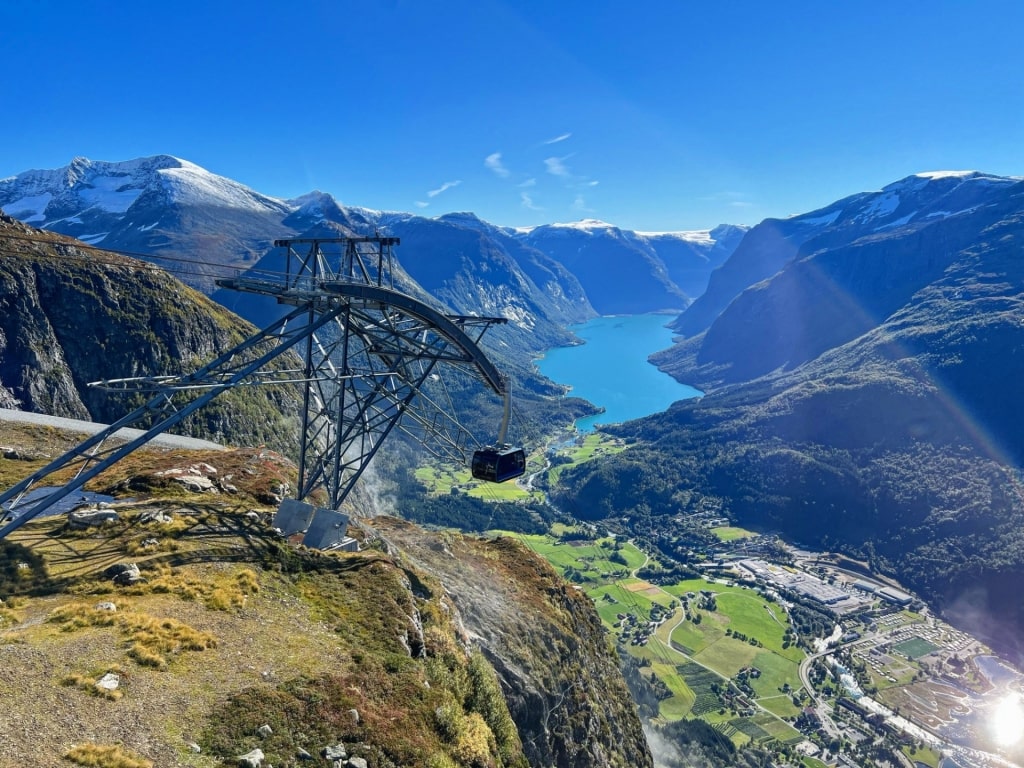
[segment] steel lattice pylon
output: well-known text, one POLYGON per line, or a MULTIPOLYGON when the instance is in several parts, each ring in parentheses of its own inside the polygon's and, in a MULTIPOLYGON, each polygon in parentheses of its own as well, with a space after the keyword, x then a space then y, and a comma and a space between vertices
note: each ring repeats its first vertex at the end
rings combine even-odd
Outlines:
POLYGON ((328 506, 337 510, 388 434, 397 426, 437 455, 462 462, 474 440, 449 409, 432 398, 427 390, 439 363, 459 368, 474 376, 504 398, 505 416, 498 431, 498 443, 504 443, 510 404, 508 383, 477 345, 488 328, 506 319, 442 314, 420 300, 394 289, 392 274, 393 248, 400 241, 389 237, 276 240, 285 253, 285 271, 218 280, 222 287, 269 296, 291 309, 278 320, 190 375, 108 380, 91 384, 109 389, 153 393, 147 403, 0 495, 9 519, 0 529, 0 538, 45 511, 123 457, 175 425, 225 391, 240 384, 294 383, 303 386, 297 498, 303 500, 320 487, 326 491, 328 506), (75 478, 19 513, 18 503, 29 489, 68 467, 75 470, 75 478), (131 442, 108 446, 108 439, 121 428, 152 422, 153 426, 131 442), (301 368, 282 366, 278 358, 293 349, 299 353, 301 368))

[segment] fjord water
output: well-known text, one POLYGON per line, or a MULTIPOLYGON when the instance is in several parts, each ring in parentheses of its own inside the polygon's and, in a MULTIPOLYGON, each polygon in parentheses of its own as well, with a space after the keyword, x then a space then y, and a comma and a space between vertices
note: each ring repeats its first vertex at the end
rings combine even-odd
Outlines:
POLYGON ((702 395, 699 390, 679 383, 647 361, 648 355, 671 346, 672 332, 666 325, 673 319, 669 314, 636 315, 599 317, 584 324, 572 326, 571 330, 586 343, 581 345, 551 349, 537 363, 539 370, 553 381, 570 386, 572 394, 605 409, 604 413, 578 420, 575 425, 579 431, 591 431, 595 424, 618 423, 666 410, 672 402, 702 395))

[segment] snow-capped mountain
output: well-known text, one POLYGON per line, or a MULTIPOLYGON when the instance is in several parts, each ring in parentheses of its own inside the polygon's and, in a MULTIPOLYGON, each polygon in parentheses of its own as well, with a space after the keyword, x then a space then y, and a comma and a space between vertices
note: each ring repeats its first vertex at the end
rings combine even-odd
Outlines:
POLYGON ((747 228, 727 226, 695 232, 640 233, 622 229, 600 220, 586 219, 578 222, 553 224, 515 231, 518 237, 525 243, 554 257, 579 278, 591 301, 601 314, 635 313, 657 309, 682 309, 703 292, 711 271, 728 257, 738 244, 747 228))
POLYGON ((562 325, 598 314, 684 308, 702 289, 712 269, 734 248, 744 230, 727 227, 696 233, 635 233, 593 220, 524 230, 495 226, 469 213, 454 213, 431 219, 409 213, 380 211, 342 205, 328 193, 315 191, 291 200, 276 199, 170 155, 102 163, 78 157, 62 169, 28 171, 0 181, 0 209, 26 223, 72 236, 102 248, 148 256, 194 286, 213 294, 214 280, 228 269, 248 269, 272 250, 274 239, 311 235, 387 234, 403 238, 398 257, 410 276, 426 290, 460 311, 503 314, 528 327, 544 316, 562 325))
POLYGON ((122 162, 103 162, 77 157, 65 168, 53 170, 31 170, 0 181, 0 205, 5 213, 35 226, 73 236, 89 244, 102 245, 113 235, 123 235, 130 228, 141 233, 157 228, 166 209, 173 207, 212 207, 244 212, 252 215, 278 217, 289 214, 293 207, 280 200, 262 195, 236 182, 209 172, 197 165, 167 154, 122 162))
MULTIPOLYGON (((941 325, 940 310, 950 315, 972 302, 979 319, 999 305, 978 300, 981 289, 1000 270, 1020 271, 1016 263, 1007 268, 1003 261, 1018 260, 1017 237, 1024 210, 1024 179, 971 172, 932 172, 910 176, 874 192, 850 196, 819 210, 784 220, 767 220, 750 231, 725 265, 713 274, 708 291, 673 324, 690 337, 671 352, 659 355, 658 364, 674 371, 685 370, 703 382, 737 382, 780 371, 788 371, 821 358, 891 320, 903 332, 911 315, 928 331, 908 342, 911 348, 941 325), (979 260, 982 253, 988 254, 988 265, 979 260), (942 300, 925 298, 931 292, 942 300)), ((1016 305, 1016 276, 1004 286, 1016 305)), ((879 334, 877 347, 896 334, 879 334)), ((998 311, 1009 318, 1012 309, 998 311)))
POLYGON ((940 220, 967 216, 985 206, 999 205, 1009 192, 1021 182, 1020 178, 991 175, 975 171, 935 171, 916 174, 892 183, 877 191, 854 194, 817 210, 783 219, 767 219, 750 230, 723 265, 712 273, 706 290, 672 326, 684 335, 691 336, 705 330, 715 319, 744 289, 774 275, 791 261, 828 249, 876 240, 898 231, 921 229, 940 220))
POLYGON ((103 162, 77 157, 66 167, 54 170, 31 170, 0 181, 0 209, 25 223, 71 236, 103 248, 149 255, 157 262, 171 268, 174 259, 189 259, 191 264, 172 267, 190 283, 207 291, 212 290, 217 264, 244 267, 264 252, 275 238, 292 233, 281 222, 296 206, 261 194, 237 182, 212 173, 192 163, 165 154, 121 162, 103 162), (205 262, 213 266, 204 268, 194 262, 205 262))

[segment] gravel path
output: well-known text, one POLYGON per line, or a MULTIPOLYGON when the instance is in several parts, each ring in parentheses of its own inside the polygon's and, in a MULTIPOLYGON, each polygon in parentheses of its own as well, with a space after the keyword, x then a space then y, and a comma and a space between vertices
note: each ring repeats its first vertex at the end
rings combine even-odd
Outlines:
MULTIPOLYGON (((63 430, 89 434, 95 434, 105 429, 107 425, 35 413, 0 408, 0 420, 48 426, 63 430)), ((148 444, 168 448, 225 450, 224 446, 209 441, 165 433, 152 439, 148 444)), ((128 441, 144 434, 143 430, 124 428, 115 433, 115 437, 128 441)))

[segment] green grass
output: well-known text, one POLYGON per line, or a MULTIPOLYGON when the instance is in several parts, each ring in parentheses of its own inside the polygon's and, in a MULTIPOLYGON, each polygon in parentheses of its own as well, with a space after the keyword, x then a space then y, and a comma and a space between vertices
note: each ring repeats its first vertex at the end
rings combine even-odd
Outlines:
POLYGON ((662 663, 652 663, 651 669, 658 678, 662 680, 673 694, 670 698, 663 700, 660 704, 659 715, 667 720, 677 720, 683 718, 691 712, 698 695, 690 686, 674 665, 662 663))
POLYGON ((548 472, 548 480, 551 485, 557 484, 560 474, 567 469, 577 466, 598 456, 609 456, 620 452, 625 449, 625 445, 620 441, 602 433, 593 432, 587 434, 580 443, 559 452, 563 456, 568 456, 571 462, 557 465, 548 472))
POLYGON ((916 660, 938 649, 939 647, 926 640, 915 636, 903 642, 893 646, 893 650, 908 656, 912 660, 916 660))
POLYGON ((750 719, 772 738, 785 742, 802 738, 800 733, 790 725, 767 713, 760 712, 750 719))
POLYGON ((584 577, 584 586, 605 625, 614 629, 618 614, 634 613, 643 621, 655 603, 666 607, 673 598, 681 603, 688 593, 712 592, 715 596, 717 611, 700 610, 691 600, 691 613, 699 614, 702 622, 680 621, 682 608, 643 646, 623 645, 632 656, 650 661, 650 669, 673 694, 660 703, 659 715, 669 721, 688 716, 699 717, 721 729, 738 746, 757 740, 792 740, 800 735, 780 718, 794 716, 800 711, 780 689, 788 683, 792 690, 799 689, 798 664, 804 653, 795 647, 783 648, 783 637, 788 620, 782 607, 763 598, 756 591, 739 586, 719 584, 692 578, 660 588, 632 589, 647 583, 635 578, 616 578, 608 572, 630 572, 645 562, 645 555, 630 543, 618 549, 626 565, 609 562, 613 550, 601 545, 601 541, 569 543, 557 537, 572 530, 561 525, 548 536, 508 534, 524 542, 563 574, 571 569, 584 577), (762 676, 749 680, 758 700, 764 698, 764 710, 752 718, 736 718, 734 714, 719 715, 720 702, 709 686, 737 674, 742 667, 757 666, 762 676), (760 640, 762 648, 726 634, 727 629, 760 640), (669 639, 676 650, 666 649, 669 639), (687 662, 680 652, 694 659, 687 662))
POLYGON ((798 716, 801 711, 800 707, 793 704, 790 695, 780 693, 773 696, 758 699, 759 705, 769 712, 781 718, 798 716))
POLYGON ((702 664, 728 677, 734 677, 741 668, 752 665, 754 659, 758 654, 759 649, 746 643, 730 637, 723 637, 693 657, 702 664))
POLYGON ((731 526, 719 526, 711 529, 711 532, 723 542, 729 542, 745 538, 751 538, 759 535, 754 532, 739 527, 731 526))
POLYGON ((729 628, 760 641, 764 647, 790 659, 800 660, 804 653, 794 646, 783 649, 783 636, 788 622, 780 605, 770 603, 752 590, 730 591, 716 596, 718 612, 730 616, 729 628), (773 614, 777 617, 778 621, 772 618, 773 614))
POLYGON ((798 662, 782 657, 771 651, 762 651, 753 658, 753 665, 761 671, 761 676, 750 681, 751 686, 757 693, 759 697, 775 696, 781 693, 780 689, 787 683, 794 690, 800 687, 798 670, 799 666, 798 662))
POLYGON ((456 469, 454 465, 428 465, 415 469, 415 477, 427 487, 429 493, 434 496, 443 496, 449 494, 455 488, 469 496, 488 501, 521 501, 542 496, 539 492, 530 493, 514 482, 490 483, 474 480, 468 469, 456 469))
POLYGON ((927 746, 917 749, 911 746, 903 746, 902 751, 912 760, 930 766, 933 768, 938 768, 941 758, 941 754, 927 746))

